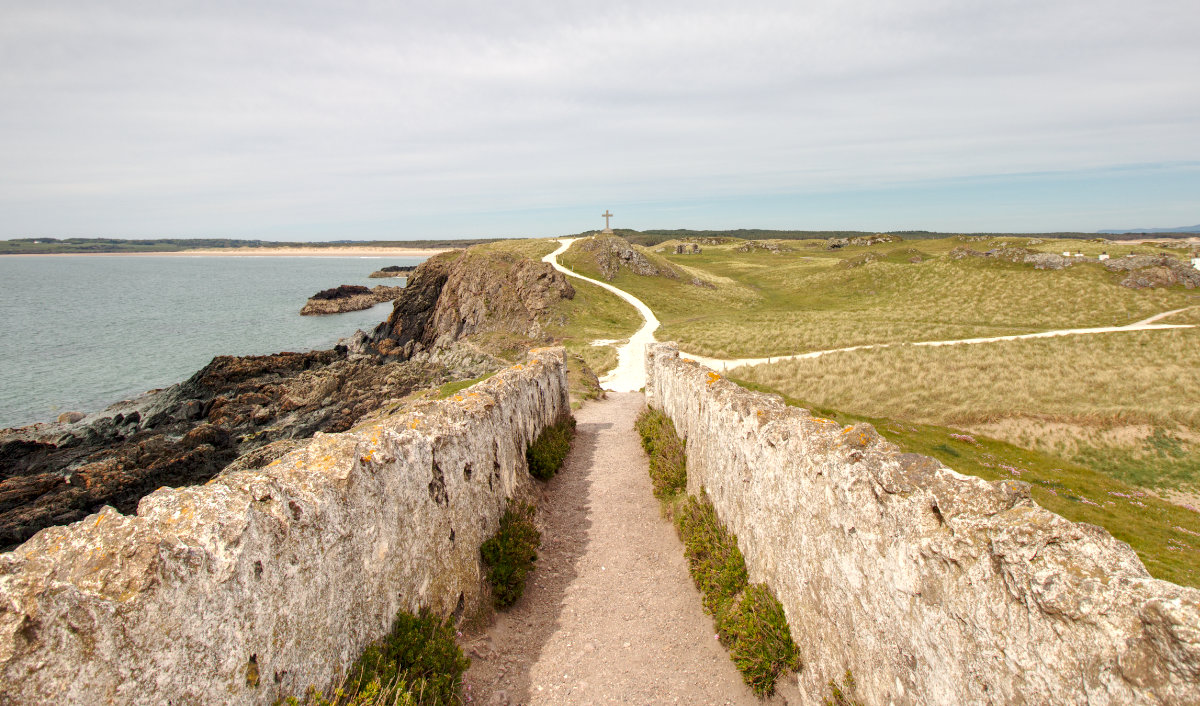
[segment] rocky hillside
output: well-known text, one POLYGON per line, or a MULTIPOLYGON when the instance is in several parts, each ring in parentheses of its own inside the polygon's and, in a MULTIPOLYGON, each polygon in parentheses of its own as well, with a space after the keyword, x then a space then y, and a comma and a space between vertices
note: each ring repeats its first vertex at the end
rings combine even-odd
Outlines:
POLYGON ((403 291, 404 287, 379 285, 373 288, 357 285, 342 285, 338 287, 321 291, 309 298, 300 312, 301 315, 320 315, 341 313, 366 309, 380 303, 396 299, 403 291))
POLYGON ((527 347, 547 340, 546 326, 561 322, 554 305, 575 295, 570 283, 548 265, 512 254, 465 251, 446 252, 422 264, 401 291, 389 319, 370 334, 360 332, 332 350, 245 357, 219 356, 185 382, 78 420, 65 415, 63 421, 0 432, 0 551, 11 549, 45 527, 73 522, 109 504, 128 514, 143 496, 162 486, 201 484, 228 467, 249 468, 263 467, 317 432, 344 432, 368 415, 393 408, 412 392, 450 381, 478 377, 506 365, 473 340, 500 333, 508 346, 527 347))
POLYGON ((533 261, 511 253, 467 250, 443 253, 422 263, 412 275, 401 297, 395 301, 392 315, 370 335, 362 334, 350 345, 352 351, 406 359, 435 352, 463 339, 475 339, 487 349, 486 334, 497 334, 506 341, 517 339, 526 347, 549 342, 547 326, 566 323, 554 305, 561 301, 574 298, 575 290, 566 278, 546 263, 533 261))

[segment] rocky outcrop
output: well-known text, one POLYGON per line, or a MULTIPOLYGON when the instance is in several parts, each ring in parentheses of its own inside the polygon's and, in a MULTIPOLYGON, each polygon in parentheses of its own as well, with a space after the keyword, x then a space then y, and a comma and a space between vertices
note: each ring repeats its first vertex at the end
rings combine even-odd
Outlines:
POLYGON ((766 241, 749 240, 734 248, 734 252, 747 253, 757 251, 762 251, 774 254, 781 254, 785 252, 790 252, 791 248, 785 248, 774 242, 766 241))
POLYGON ((394 278, 392 277, 407 278, 415 270, 417 266, 386 266, 371 273, 368 278, 394 278))
POLYGON ((131 513, 141 498, 162 486, 184 486, 206 482, 240 455, 257 450, 263 465, 285 450, 269 456, 275 442, 308 438, 317 432, 344 432, 366 415, 419 389, 454 379, 476 377, 502 365, 490 356, 478 355, 466 361, 401 361, 349 356, 344 349, 320 351, 244 357, 220 356, 185 382, 131 402, 121 403, 77 423, 47 424, 0 432, 0 549, 8 550, 45 527, 76 521, 106 505, 131 513))
POLYGON ((460 339, 486 334, 495 334, 523 339, 526 345, 549 342, 548 327, 565 324, 565 319, 556 305, 574 297, 575 290, 564 276, 547 263, 534 261, 509 253, 466 250, 444 253, 428 260, 417 268, 404 291, 394 304, 392 315, 361 343, 365 350, 382 355, 409 358, 421 352, 440 348, 460 339))
POLYGON ((673 344, 657 344, 647 351, 648 403, 667 412, 686 443, 689 492, 705 489, 724 524, 736 535, 752 580, 767 582, 781 601, 805 666, 798 677, 807 702, 818 703, 828 694, 827 682, 851 669, 865 704, 1179 704, 1200 702, 1200 591, 1151 578, 1133 551, 1099 527, 1067 521, 1031 502, 1027 484, 1015 481, 992 482, 959 474, 930 458, 902 452, 865 424, 845 428, 783 404, 778 396, 749 392, 696 363, 680 359, 673 344))
POLYGON ((538 350, 526 364, 509 368, 445 401, 422 403, 409 412, 339 434, 321 435, 263 468, 223 473, 205 486, 159 490, 142 500, 134 517, 107 508, 71 526, 46 529, 14 551, 0 555, 0 701, 7 704, 186 703, 270 703, 313 685, 322 689, 351 664, 367 644, 386 633, 397 611, 429 609, 442 615, 468 615, 487 603, 479 545, 497 529, 508 498, 529 496, 531 485, 524 452, 541 430, 569 413, 562 350, 538 350))
POLYGON ((948 257, 952 260, 959 260, 967 258, 989 258, 1000 261, 1033 265, 1035 269, 1061 270, 1083 260, 1083 258, 1065 257, 1055 253, 1048 253, 1033 251, 1018 247, 1003 247, 983 252, 976 251, 966 246, 959 246, 950 251, 948 257))
POLYGON ((301 315, 319 315, 334 314, 371 308, 377 304, 395 299, 403 293, 404 287, 379 285, 372 288, 356 285, 340 285, 339 287, 322 291, 309 298, 300 312, 301 315))
POLYGON ((1111 259, 1103 261, 1104 266, 1108 271, 1128 273, 1119 283, 1123 286, 1138 289, 1164 287, 1180 285, 1188 289, 1200 287, 1200 270, 1195 269, 1187 262, 1168 255, 1128 255, 1121 258, 1111 259))
POLYGON ((659 276, 677 280, 681 275, 668 265, 655 265, 640 251, 620 236, 598 234, 575 243, 572 249, 577 249, 594 261, 603 279, 609 281, 615 279, 620 270, 625 269, 640 276, 659 276))
POLYGON ((902 238, 896 235, 884 234, 875 234, 866 236, 858 236, 847 238, 834 237, 827 240, 827 249, 832 250, 839 249, 850 246, 869 246, 886 243, 901 242, 902 238))

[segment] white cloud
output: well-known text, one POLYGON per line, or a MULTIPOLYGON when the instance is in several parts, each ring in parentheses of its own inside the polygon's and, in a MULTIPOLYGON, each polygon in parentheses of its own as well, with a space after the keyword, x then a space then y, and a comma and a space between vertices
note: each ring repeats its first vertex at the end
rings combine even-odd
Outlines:
POLYGON ((10 6, 0 12, 0 237, 31 234, 242 235, 307 223, 374 223, 401 231, 406 219, 503 209, 546 208, 604 197, 645 201, 862 188, 927 179, 1200 159, 1200 9, 1192 2, 925 2, 696 3, 434 3, 401 7, 386 3, 200 3, 183 10, 157 3, 10 6))

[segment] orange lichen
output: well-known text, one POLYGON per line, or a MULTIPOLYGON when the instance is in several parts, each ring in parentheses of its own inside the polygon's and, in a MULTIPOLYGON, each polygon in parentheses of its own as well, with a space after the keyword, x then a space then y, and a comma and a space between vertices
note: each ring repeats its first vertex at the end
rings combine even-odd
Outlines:
POLYGON ((710 371, 707 375, 707 385, 711 386, 715 382, 720 379, 721 376, 719 374, 710 371))

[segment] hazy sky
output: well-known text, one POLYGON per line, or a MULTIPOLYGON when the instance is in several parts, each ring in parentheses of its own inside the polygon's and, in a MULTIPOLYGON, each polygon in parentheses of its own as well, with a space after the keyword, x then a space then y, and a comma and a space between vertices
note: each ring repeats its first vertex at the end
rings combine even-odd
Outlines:
POLYGON ((1195 0, 1087 0, 687 2, 453 2, 225 2, 39 2, 0 0, 0 237, 71 236, 154 237, 254 237, 295 240, 553 235, 596 228, 606 207, 620 227, 996 230, 1084 230, 1200 224, 1200 3, 1195 0))

